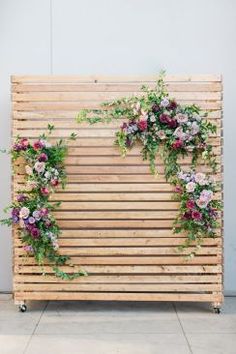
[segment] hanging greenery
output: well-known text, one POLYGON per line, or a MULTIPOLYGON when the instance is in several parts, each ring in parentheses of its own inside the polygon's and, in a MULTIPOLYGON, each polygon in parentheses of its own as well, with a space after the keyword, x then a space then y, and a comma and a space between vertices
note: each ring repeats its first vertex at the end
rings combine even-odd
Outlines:
POLYGON ((128 151, 137 143, 141 144, 141 153, 143 160, 148 160, 150 165, 150 172, 154 175, 158 176, 158 167, 155 159, 160 155, 164 163, 164 172, 166 180, 175 186, 174 198, 180 202, 180 209, 175 221, 173 229, 174 233, 185 232, 187 241, 180 247, 187 247, 195 240, 198 247, 190 254, 191 258, 200 246, 202 238, 215 236, 215 230, 218 226, 217 219, 222 204, 213 197, 217 186, 210 174, 204 174, 196 171, 199 159, 209 166, 214 175, 217 170, 217 164, 212 145, 208 143, 209 134, 216 134, 216 126, 210 122, 206 120, 207 114, 196 105, 180 105, 174 98, 170 98, 164 83, 164 76, 162 72, 154 89, 143 86, 141 95, 137 96, 126 97, 102 104, 101 109, 89 110, 81 110, 77 117, 77 123, 88 122, 92 124, 99 122, 109 123, 114 120, 124 120, 116 134, 115 144, 119 147, 122 156, 125 157, 128 151), (191 169, 187 171, 182 171, 181 162, 186 156, 191 158, 191 169))
MULTIPOLYGON (((19 231, 19 236, 27 255, 33 255, 37 263, 42 266, 42 272, 44 273, 43 267, 45 260, 49 261, 53 271, 56 276, 66 280, 70 280, 80 276, 86 275, 85 271, 79 270, 69 274, 61 270, 60 266, 67 264, 73 267, 73 265, 69 263, 70 257, 59 254, 58 238, 61 231, 52 213, 57 208, 60 206, 60 202, 51 203, 50 198, 56 187, 60 185, 64 188, 66 184, 66 175, 64 161, 67 154, 67 147, 66 142, 61 139, 53 146, 48 140, 48 138, 55 126, 48 125, 48 134, 43 134, 35 141, 31 143, 27 138, 17 138, 10 152, 14 165, 25 166, 25 181, 14 202, 5 209, 5 213, 11 210, 11 216, 5 219, 1 220, 1 223, 9 226, 12 225, 17 226, 19 231)), ((72 133, 69 139, 75 140, 76 135, 72 133)))

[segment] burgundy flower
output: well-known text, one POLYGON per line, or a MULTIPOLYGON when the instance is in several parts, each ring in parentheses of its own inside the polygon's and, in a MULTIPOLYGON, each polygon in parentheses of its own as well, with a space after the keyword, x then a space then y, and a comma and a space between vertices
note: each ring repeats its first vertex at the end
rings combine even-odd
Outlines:
POLYGON ((172 100, 172 102, 171 100, 167 108, 167 109, 171 110, 175 110, 177 108, 177 104, 176 101, 172 100))
POLYGON ((17 143, 13 145, 13 150, 17 152, 21 151, 22 149, 22 145, 21 145, 18 143, 17 143))
POLYGON ((52 179, 50 182, 52 186, 57 186, 59 183, 57 179, 52 179))
POLYGON ((186 207, 189 209, 193 209, 195 206, 195 202, 192 200, 188 200, 186 204, 186 207))
POLYGON ((159 105, 155 103, 152 105, 152 111, 153 113, 157 113, 160 109, 159 105))
POLYGON ((169 115, 168 114, 162 113, 159 118, 159 119, 161 123, 165 123, 165 124, 169 122, 171 119, 169 115))
POLYGON ((123 130, 127 129, 128 126, 126 122, 123 122, 121 126, 121 130, 123 130))
POLYGON ((138 127, 141 131, 145 131, 147 128, 147 120, 143 119, 138 122, 138 127))
POLYGON ((34 227, 31 229, 31 234, 33 238, 38 238, 40 235, 40 230, 38 228, 34 227))
POLYGON ((132 140, 131 139, 127 137, 126 140, 126 146, 129 147, 132 145, 132 140))
POLYGON ((43 153, 41 153, 38 157, 38 161, 42 162, 46 162, 48 159, 48 158, 47 154, 43 153))
POLYGON ((202 215, 199 211, 195 210, 196 211, 192 211, 192 218, 198 221, 201 220, 202 216, 202 215))
POLYGON ((33 146, 34 150, 38 150, 42 148, 43 147, 43 143, 42 145, 41 141, 37 140, 39 141, 34 142, 33 146))
POLYGON ((176 119, 170 119, 167 123, 170 128, 176 128, 178 124, 176 119))
POLYGON ((42 187, 40 190, 42 195, 46 196, 50 195, 48 194, 50 193, 48 188, 46 187, 42 187))
POLYGON ((18 218, 20 210, 19 208, 13 208, 11 214, 12 212, 12 216, 17 216, 18 218))
POLYGON ((192 218, 192 214, 191 211, 188 211, 183 214, 183 219, 190 220, 192 218))
POLYGON ((182 147, 183 145, 183 141, 179 139, 178 139, 173 143, 172 144, 172 148, 174 149, 178 149, 182 147))
POLYGON ((52 224, 50 220, 48 219, 47 218, 44 222, 44 223, 47 228, 51 227, 52 224))

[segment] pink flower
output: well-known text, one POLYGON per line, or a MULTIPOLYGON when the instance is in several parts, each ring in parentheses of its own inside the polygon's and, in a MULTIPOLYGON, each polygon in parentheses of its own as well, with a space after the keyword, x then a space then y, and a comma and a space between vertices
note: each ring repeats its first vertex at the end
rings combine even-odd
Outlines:
POLYGON ((34 166, 34 169, 39 173, 43 173, 45 169, 45 164, 46 163, 42 162, 37 161, 34 166))
POLYGON ((164 130, 160 130, 158 131, 157 131, 156 135, 162 140, 164 140, 166 138, 166 134, 165 134, 164 130))
POLYGON ((192 211, 192 218, 198 221, 201 220, 202 216, 202 215, 199 211, 195 210, 196 211, 192 211))
POLYGON ((26 245, 22 247, 24 248, 23 249, 27 252, 33 252, 33 247, 30 245, 26 245))
POLYGON ((41 216, 43 217, 47 216, 49 211, 48 210, 47 208, 42 208, 40 211, 41 216))
POLYGON ((47 154, 43 153, 41 153, 38 157, 38 161, 43 162, 44 162, 48 160, 48 158, 47 154))
POLYGON ((188 121, 188 117, 187 115, 182 113, 178 113, 175 117, 178 123, 181 124, 186 123, 188 121))
POLYGON ((141 119, 138 123, 138 128, 142 131, 146 130, 147 128, 147 120, 145 119, 141 119))
POLYGON ((23 150, 27 149, 29 145, 29 142, 27 138, 22 138, 20 141, 21 147, 22 145, 23 150))
POLYGON ((195 207, 195 203, 194 200, 188 200, 186 204, 186 207, 189 209, 193 209, 195 207))
POLYGON ((205 189, 201 192, 200 197, 200 198, 208 201, 208 202, 212 200, 213 196, 213 192, 211 190, 207 190, 205 189))
POLYGON ((48 188, 46 187, 42 187, 40 190, 42 195, 47 196, 48 196, 49 192, 50 193, 48 188))
POLYGON ((198 207, 202 209, 207 207, 208 203, 208 201, 206 199, 200 198, 198 199, 197 199, 196 203, 198 207))
POLYGON ((170 128, 176 128, 177 126, 177 121, 174 119, 170 119, 167 123, 170 128))
POLYGON ((183 145, 183 141, 179 139, 176 140, 176 141, 172 143, 172 148, 174 149, 178 149, 182 147, 183 145))
POLYGON ((183 191, 182 187, 178 185, 177 185, 174 190, 175 193, 182 193, 183 191))
POLYGON ((170 120, 171 119, 169 115, 164 113, 162 113, 159 118, 160 122, 163 123, 168 123, 170 120))

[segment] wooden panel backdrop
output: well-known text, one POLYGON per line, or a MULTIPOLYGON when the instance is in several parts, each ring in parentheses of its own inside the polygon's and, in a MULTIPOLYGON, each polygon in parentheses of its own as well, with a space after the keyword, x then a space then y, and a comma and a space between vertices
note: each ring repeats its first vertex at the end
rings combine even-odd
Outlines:
MULTIPOLYGON (((108 125, 98 124, 93 126, 76 124, 75 117, 80 108, 97 108, 102 101, 138 93, 143 84, 154 85, 156 77, 34 76, 12 76, 13 123, 13 137, 18 135, 29 138, 35 138, 46 129, 48 123, 54 124, 56 128, 51 137, 55 138, 66 137, 74 131, 79 135, 75 142, 70 142, 69 155, 66 161, 68 176, 68 184, 65 191, 58 189, 52 200, 62 200, 62 206, 55 214, 62 229, 62 235, 59 242, 61 252, 71 256, 74 263, 80 265, 89 272, 89 276, 68 282, 40 275, 41 269, 34 262, 34 258, 22 259, 23 249, 16 233, 14 233, 14 300, 42 299, 107 300, 207 301, 221 304, 222 298, 222 229, 218 229, 218 238, 206 240, 198 255, 190 261, 186 261, 181 253, 176 252, 176 247, 183 242, 183 235, 173 235, 171 230, 173 221, 178 209, 178 203, 172 201, 172 187, 164 180, 162 160, 158 160, 160 174, 157 179, 150 175, 148 163, 141 160, 138 147, 133 149, 126 158, 120 157, 118 149, 113 146, 114 134, 121 123, 113 122, 108 125)), ((169 93, 181 103, 195 103, 209 111, 209 119, 218 125, 217 135, 210 138, 220 163, 221 159, 222 126, 221 121, 222 97, 222 85, 220 76, 206 75, 202 76, 166 76, 169 93)), ((22 170, 20 167, 13 181, 13 194, 20 187, 23 180, 22 170)), ((63 270, 72 271, 67 265, 63 270)), ((216 179, 221 180, 220 171, 216 179)), ((221 198, 221 190, 216 197, 221 198)), ((183 164, 189 163, 187 158, 183 164)), ((46 271, 50 271, 50 267, 46 267, 46 271)))

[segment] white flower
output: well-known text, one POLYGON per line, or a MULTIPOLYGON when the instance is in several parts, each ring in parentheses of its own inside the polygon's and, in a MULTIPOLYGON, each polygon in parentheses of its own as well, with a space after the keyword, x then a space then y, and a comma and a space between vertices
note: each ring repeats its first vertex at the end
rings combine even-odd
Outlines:
POLYGON ((200 199, 206 200, 206 201, 210 202, 212 200, 213 196, 213 192, 210 190, 206 190, 206 189, 202 191, 200 195, 200 199))
POLYGON ((34 166, 34 169, 39 173, 43 173, 45 169, 45 164, 46 163, 42 162, 37 161, 34 166))
POLYGON ((46 179, 50 179, 51 177, 51 173, 48 171, 46 171, 44 175, 46 179))
POLYGON ((175 118, 179 124, 184 124, 184 123, 188 122, 188 117, 187 115, 182 113, 178 113, 175 117, 175 118))
POLYGON ((195 179, 196 183, 201 184, 199 185, 203 185, 207 184, 206 175, 203 173, 199 172, 195 174, 195 179))
POLYGON ((25 168, 26 174, 31 175, 33 174, 33 169, 28 165, 26 165, 25 168))
POLYGON ((198 134, 199 130, 200 130, 199 125, 195 122, 193 122, 191 128, 191 134, 194 135, 198 134))
POLYGON ((27 207, 23 207, 20 209, 19 216, 20 218, 27 219, 29 215, 30 211, 27 207))
POLYGON ((191 182, 187 183, 186 187, 186 191, 190 193, 194 192, 196 185, 194 182, 191 182))
POLYGON ((200 122, 202 119, 200 115, 194 115, 193 118, 195 120, 198 122, 200 122))
POLYGON ((167 107, 169 105, 169 101, 167 97, 166 97, 161 101, 160 106, 163 107, 167 107))
POLYGON ((159 130, 161 131, 157 131, 156 135, 162 140, 166 138, 166 134, 165 134, 164 130, 159 130))
POLYGON ((40 139, 41 144, 45 147, 48 148, 49 148, 53 145, 52 144, 48 142, 48 141, 44 139, 40 139))
POLYGON ((150 121, 154 123, 155 121, 156 123, 156 119, 155 115, 151 115, 150 117, 150 121))

